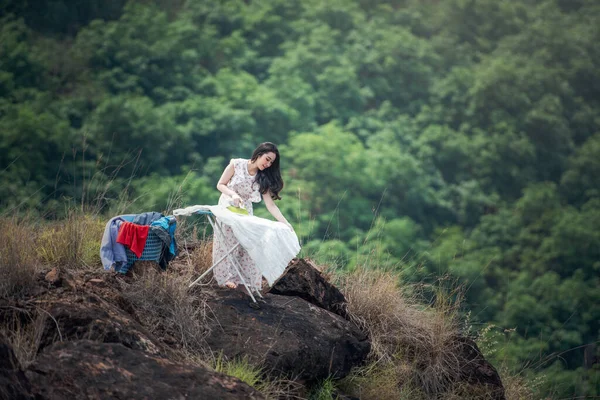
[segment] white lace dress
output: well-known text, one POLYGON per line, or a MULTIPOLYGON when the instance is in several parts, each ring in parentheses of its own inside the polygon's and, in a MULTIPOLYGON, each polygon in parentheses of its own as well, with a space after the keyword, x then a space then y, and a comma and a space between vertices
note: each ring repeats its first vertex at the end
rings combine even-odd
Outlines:
MULTIPOLYGON (((234 167, 234 174, 226 186, 235 192, 242 198, 244 206, 250 215, 253 215, 253 203, 257 203, 261 201, 261 196, 259 192, 259 185, 255 181, 255 177, 248 172, 248 159, 231 159, 234 167)), ((247 284, 258 289, 262 287, 262 274, 255 264, 246 250, 240 246, 232 253, 241 267, 241 272, 247 284)), ((222 258, 237 242, 232 230, 228 225, 219 224, 225 238, 220 238, 216 231, 213 238, 213 263, 222 258)), ((238 285, 242 283, 231 262, 226 258, 214 267, 214 275, 216 280, 219 285, 223 285, 227 282, 232 282, 238 285)), ((231 205, 231 197, 222 193, 218 203, 220 205, 227 206, 231 205)))

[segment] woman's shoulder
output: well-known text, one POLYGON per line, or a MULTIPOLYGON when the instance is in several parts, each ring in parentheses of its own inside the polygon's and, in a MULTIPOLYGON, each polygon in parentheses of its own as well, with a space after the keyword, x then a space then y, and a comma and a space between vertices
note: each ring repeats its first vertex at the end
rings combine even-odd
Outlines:
POLYGON ((235 171, 241 173, 243 172, 242 166, 245 167, 248 161, 247 159, 239 158, 233 158, 230 160, 230 164, 233 165, 235 171))
POLYGON ((230 165, 234 165, 232 166, 237 169, 237 167, 239 164, 241 159, 239 158, 234 158, 230 159, 230 165))

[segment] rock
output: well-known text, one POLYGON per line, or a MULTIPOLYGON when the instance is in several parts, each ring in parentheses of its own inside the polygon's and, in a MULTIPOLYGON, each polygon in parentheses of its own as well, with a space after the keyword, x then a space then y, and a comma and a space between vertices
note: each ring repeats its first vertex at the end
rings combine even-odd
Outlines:
POLYGON ((47 302, 46 310, 52 318, 47 317, 40 343, 40 349, 59 341, 83 339, 95 340, 106 343, 119 343, 132 349, 145 351, 151 354, 159 354, 162 350, 151 338, 150 334, 138 323, 123 311, 92 293, 84 297, 80 296, 66 298, 47 302))
POLYGON ((99 343, 86 340, 72 342, 58 343, 46 349, 27 370, 26 374, 31 383, 33 393, 40 399, 105 399, 109 398, 136 399, 264 399, 260 393, 237 379, 220 374, 202 367, 192 366, 174 362, 114 343, 99 343))
POLYGON ((59 286, 61 284, 62 280, 59 273, 58 269, 55 267, 50 270, 45 276, 45 281, 55 286, 59 286))
POLYGON ((462 364, 460 371, 460 382, 485 389, 488 398, 492 400, 505 400, 505 391, 499 375, 497 371, 484 357, 475 342, 467 337, 455 337, 455 346, 457 346, 457 355, 461 358, 462 364))
POLYGON ((269 292, 275 294, 287 296, 297 296, 317 306, 347 318, 347 304, 344 295, 334 286, 327 281, 318 270, 310 259, 294 259, 290 264, 284 273, 274 284, 269 292))
POLYGON ((290 297, 271 294, 266 294, 264 300, 259 302, 260 310, 249 308, 249 296, 242 297, 239 292, 226 289, 217 289, 212 293, 208 293, 205 300, 214 317, 207 319, 206 326, 210 329, 205 340, 214 352, 222 351, 227 358, 248 356, 250 362, 264 367, 268 372, 309 381, 316 381, 331 377, 341 378, 347 375, 352 367, 360 365, 366 358, 370 350, 370 343, 365 334, 361 332, 350 322, 337 315, 297 297, 290 297))
POLYGON ((23 371, 21 371, 19 363, 12 348, 4 337, 0 334, 0 399, 13 400, 19 400, 34 399, 30 384, 23 371))

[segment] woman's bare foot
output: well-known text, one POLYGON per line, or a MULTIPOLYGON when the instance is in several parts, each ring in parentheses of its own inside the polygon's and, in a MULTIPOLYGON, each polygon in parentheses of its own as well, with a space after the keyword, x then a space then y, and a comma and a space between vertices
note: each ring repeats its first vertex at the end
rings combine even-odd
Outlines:
POLYGON ((231 289, 236 289, 238 285, 233 282, 229 281, 228 280, 225 284, 225 286, 231 289))

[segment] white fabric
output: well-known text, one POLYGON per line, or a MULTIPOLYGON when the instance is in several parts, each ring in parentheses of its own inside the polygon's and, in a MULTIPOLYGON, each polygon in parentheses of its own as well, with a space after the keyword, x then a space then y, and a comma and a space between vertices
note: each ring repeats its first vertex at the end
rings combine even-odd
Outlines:
POLYGON ((173 210, 173 215, 191 215, 200 210, 210 210, 220 222, 231 227, 236 238, 246 250, 270 286, 281 276, 288 264, 300 251, 299 241, 294 231, 284 224, 266 219, 249 215, 241 215, 230 211, 224 206, 192 206, 184 209, 173 210))
POLYGON ((193 205, 195 206, 191 206, 181 209, 177 209, 173 211, 173 215, 176 216, 190 216, 198 212, 199 211, 210 211, 211 206, 205 205, 193 205))

